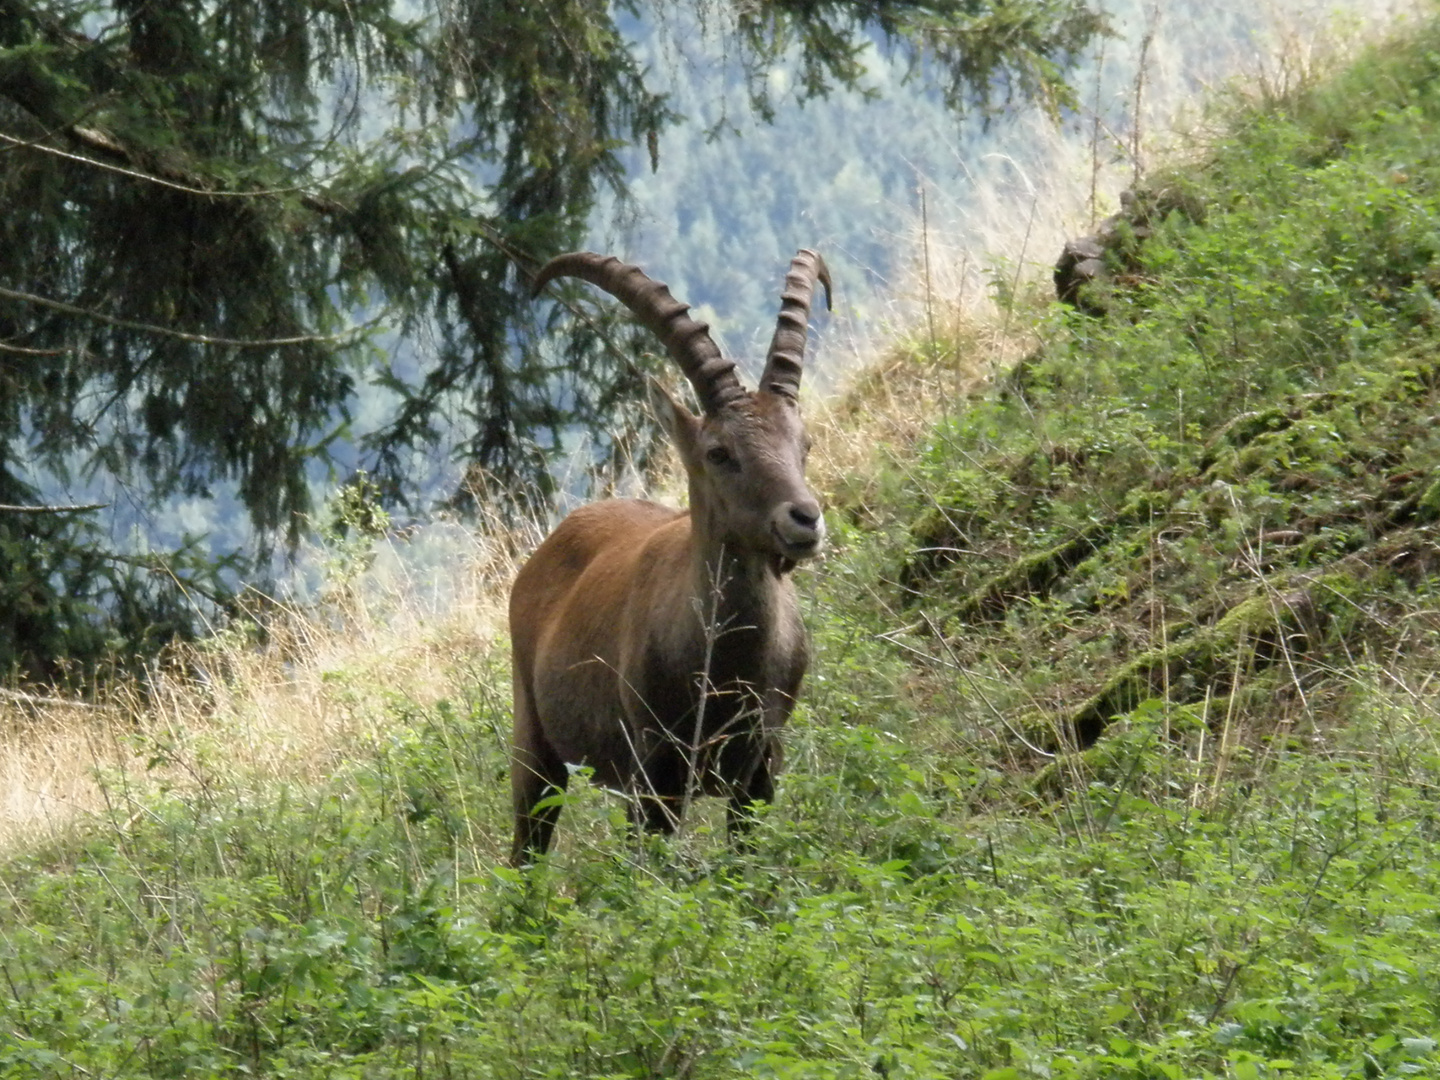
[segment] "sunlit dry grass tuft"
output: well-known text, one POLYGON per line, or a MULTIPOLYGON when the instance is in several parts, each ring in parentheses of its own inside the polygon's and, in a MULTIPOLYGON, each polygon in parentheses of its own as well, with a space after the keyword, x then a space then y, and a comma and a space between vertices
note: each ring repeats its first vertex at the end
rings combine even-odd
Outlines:
POLYGON ((512 534, 435 526, 402 540, 382 540, 364 567, 313 605, 273 603, 255 626, 237 626, 194 647, 175 651, 140 684, 116 684, 88 703, 33 692, 5 691, 0 702, 0 853, 62 837, 85 822, 123 820, 140 797, 164 790, 248 787, 277 779, 316 783, 373 744, 410 709, 465 695, 479 681, 495 682, 492 662, 503 658, 504 606, 519 544, 512 534))

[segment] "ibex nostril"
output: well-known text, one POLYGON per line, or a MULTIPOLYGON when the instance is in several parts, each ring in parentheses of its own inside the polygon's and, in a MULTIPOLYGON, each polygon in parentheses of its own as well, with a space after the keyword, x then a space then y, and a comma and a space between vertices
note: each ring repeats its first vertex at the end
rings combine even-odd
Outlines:
POLYGON ((797 505, 791 505, 789 512, 790 516, 795 523, 807 529, 813 529, 817 525, 820 516, 818 510, 812 511, 808 508, 803 508, 797 505))

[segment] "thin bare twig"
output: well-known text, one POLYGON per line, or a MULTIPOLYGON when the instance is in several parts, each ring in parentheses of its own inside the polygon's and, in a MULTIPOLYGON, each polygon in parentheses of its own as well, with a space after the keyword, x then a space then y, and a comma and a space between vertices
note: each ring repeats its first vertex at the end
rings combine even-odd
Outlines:
POLYGON ((13 513, 40 514, 57 514, 87 512, 104 509, 112 505, 108 503, 96 503, 92 504, 66 505, 22 505, 0 504, 0 512, 13 513))
POLYGON ((101 706, 72 699, 59 698, 29 694, 24 692, 0 688, 0 699, 30 706, 58 708, 73 708, 87 710, 97 709, 101 706))
MULTIPOLYGON (((0 141, 16 149, 30 149, 181 192, 211 198, 263 198, 287 194, 308 193, 309 189, 324 184, 296 185, 277 188, 234 191, 199 187, 180 183, 143 171, 103 162, 85 155, 72 153, 36 140, 25 140, 0 132, 0 141)), ((69 129, 69 134, 84 144, 128 160, 133 157, 132 153, 106 133, 77 125, 69 129)))
POLYGON ((48 308, 117 327, 165 336, 203 345, 244 348, 265 348, 308 343, 333 343, 357 336, 364 328, 359 328, 337 335, 302 335, 282 338, 262 339, 236 339, 185 332, 153 324, 118 318, 61 301, 21 291, 0 287, 0 297, 48 308))
POLYGON ((63 355, 71 350, 65 349, 35 349, 12 345, 5 342, 0 342, 0 352, 26 356, 46 357, 63 355))

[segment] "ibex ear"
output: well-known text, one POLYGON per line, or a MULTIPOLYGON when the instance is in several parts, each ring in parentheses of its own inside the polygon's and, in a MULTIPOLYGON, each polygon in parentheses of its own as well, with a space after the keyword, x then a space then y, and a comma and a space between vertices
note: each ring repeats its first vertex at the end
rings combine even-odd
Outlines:
POLYGON ((669 433, 672 440, 686 461, 690 461, 700 420, 678 401, 655 378, 647 378, 647 391, 652 412, 669 433))

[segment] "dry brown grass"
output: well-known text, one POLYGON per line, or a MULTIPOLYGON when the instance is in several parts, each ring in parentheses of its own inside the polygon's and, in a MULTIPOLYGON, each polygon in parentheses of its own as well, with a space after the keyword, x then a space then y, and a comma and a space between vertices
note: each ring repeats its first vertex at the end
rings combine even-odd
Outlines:
POLYGON ((313 608, 276 603, 265 615, 266 641, 236 630, 172 654, 145 682, 111 686, 93 702, 70 701, 33 692, 7 691, 0 698, 0 852, 15 851, 67 835, 87 823, 133 814, 141 797, 165 790, 256 786, 277 779, 316 783, 384 736, 408 708, 462 695, 481 677, 503 639, 504 605, 518 547, 511 537, 448 527, 405 541, 384 541, 367 570, 313 608), (415 567, 416 544, 427 543, 428 570, 415 567))
POLYGON ((842 503, 853 508, 874 506, 877 459, 903 466, 915 456, 919 443, 931 433, 937 418, 964 410, 975 395, 985 392, 998 373, 1008 371, 1039 345, 1033 317, 1009 317, 993 308, 974 307, 952 300, 932 305, 931 315, 908 336, 894 340, 869 363, 853 365, 851 375, 833 395, 807 401, 808 426, 814 441, 810 461, 810 479, 829 504, 842 503))

